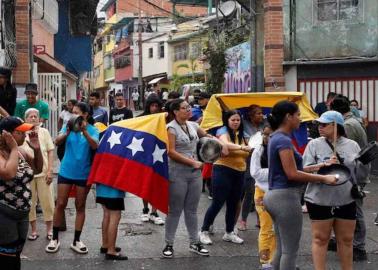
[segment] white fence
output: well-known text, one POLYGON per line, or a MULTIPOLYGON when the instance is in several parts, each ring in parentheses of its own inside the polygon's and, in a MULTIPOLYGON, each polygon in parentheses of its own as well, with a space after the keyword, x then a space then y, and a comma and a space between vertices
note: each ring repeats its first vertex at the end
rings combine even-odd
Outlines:
POLYGON ((306 93, 306 94, 311 105, 315 108, 316 104, 326 100, 326 97, 329 92, 334 92, 342 94, 346 96, 351 100, 356 99, 363 111, 367 113, 369 122, 378 122, 378 93, 375 91, 378 90, 378 77, 371 77, 369 78, 362 78, 318 79, 304 79, 298 80, 298 91, 306 93))
POLYGON ((39 98, 47 102, 49 106, 49 118, 46 124, 46 128, 50 131, 51 136, 54 138, 57 136, 58 128, 57 123, 58 125, 59 114, 61 109, 62 91, 62 73, 38 73, 38 80, 39 98))

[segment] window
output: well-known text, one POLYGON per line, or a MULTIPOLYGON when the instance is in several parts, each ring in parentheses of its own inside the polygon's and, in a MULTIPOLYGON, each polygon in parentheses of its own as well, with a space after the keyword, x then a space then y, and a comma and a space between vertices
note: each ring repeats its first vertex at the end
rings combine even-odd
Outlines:
POLYGON ((149 58, 153 58, 153 48, 152 47, 148 49, 148 52, 149 58))
POLYGON ((355 21, 362 17, 363 12, 362 11, 363 9, 362 4, 363 0, 314 0, 316 11, 316 19, 318 22, 331 21, 355 21))
POLYGON ((200 42, 196 42, 191 45, 191 55, 190 57, 194 59, 197 59, 201 54, 202 50, 202 46, 200 42))
POLYGON ((174 60, 176 61, 181 60, 185 60, 187 59, 188 49, 188 44, 182 44, 174 47, 174 60))
POLYGON ((123 55, 118 57, 114 59, 115 67, 117 69, 123 68, 127 66, 130 66, 131 62, 131 59, 129 54, 125 55, 123 55))
POLYGON ((165 49, 164 42, 160 42, 159 45, 159 58, 164 58, 165 56, 165 49))
POLYGON ((104 58, 104 69, 110 69, 113 65, 113 59, 111 54, 107 55, 104 58))

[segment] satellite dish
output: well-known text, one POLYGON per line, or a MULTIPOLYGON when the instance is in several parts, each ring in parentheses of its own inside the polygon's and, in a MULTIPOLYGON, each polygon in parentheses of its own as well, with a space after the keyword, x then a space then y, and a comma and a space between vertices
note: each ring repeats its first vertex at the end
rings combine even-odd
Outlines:
POLYGON ((226 19, 227 18, 233 17, 237 10, 236 2, 234 1, 227 1, 222 3, 221 3, 218 9, 226 19))

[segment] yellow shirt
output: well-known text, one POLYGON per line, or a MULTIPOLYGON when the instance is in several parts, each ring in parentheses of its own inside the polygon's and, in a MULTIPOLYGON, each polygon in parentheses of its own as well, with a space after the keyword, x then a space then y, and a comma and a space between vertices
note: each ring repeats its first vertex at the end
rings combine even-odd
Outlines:
MULTIPOLYGON (((54 145, 50 134, 48 130, 44 128, 40 127, 38 129, 38 136, 40 144, 42 154, 43 158, 43 168, 41 173, 37 175, 34 175, 34 177, 40 177, 45 176, 47 175, 48 163, 48 151, 54 150, 54 145)), ((24 143, 21 147, 29 154, 33 157, 34 157, 34 153, 27 143, 29 139, 27 135, 24 143)))
MULTIPOLYGON (((220 158, 213 164, 218 165, 220 165, 225 166, 238 171, 245 171, 246 169, 246 160, 249 155, 249 153, 245 151, 241 150, 232 150, 231 152, 230 150, 228 155, 220 158)), ((237 136, 236 137, 236 144, 239 144, 237 136)), ((241 146, 246 146, 243 140, 241 146)))

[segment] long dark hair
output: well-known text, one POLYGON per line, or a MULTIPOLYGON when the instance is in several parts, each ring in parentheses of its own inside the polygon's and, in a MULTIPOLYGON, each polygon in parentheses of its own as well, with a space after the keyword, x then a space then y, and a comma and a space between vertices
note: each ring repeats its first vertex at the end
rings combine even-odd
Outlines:
POLYGON ((158 105, 161 111, 161 109, 163 104, 159 97, 155 94, 151 94, 146 100, 144 112, 140 115, 138 116, 144 116, 149 115, 151 114, 150 110, 150 106, 155 103, 158 104, 158 105))
POLYGON ((171 101, 170 102, 168 112, 174 119, 175 117, 174 111, 176 111, 180 110, 180 107, 183 102, 185 102, 185 100, 180 98, 176 98, 178 99, 175 99, 171 101))
POLYGON ((236 110, 228 110, 230 111, 226 111, 223 115, 223 125, 226 127, 229 134, 230 138, 233 143, 236 143, 236 139, 234 131, 230 128, 228 124, 228 120, 234 115, 239 115, 240 119, 240 125, 238 129, 238 136, 237 134, 239 144, 242 144, 243 140, 243 137, 244 129, 240 112, 236 110))
POLYGON ((268 115, 268 121, 274 132, 277 129, 281 126, 285 119, 287 114, 293 115, 295 113, 299 111, 299 107, 296 103, 285 100, 277 103, 273 106, 272 110, 270 115, 268 115))
POLYGON ((93 117, 93 108, 86 103, 82 102, 79 102, 75 104, 74 107, 78 107, 82 113, 88 113, 87 122, 92 125, 96 122, 95 121, 93 117))

